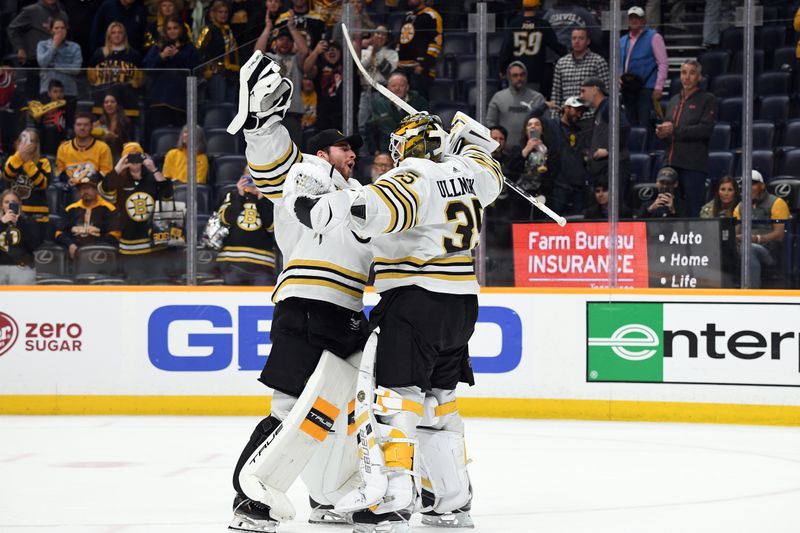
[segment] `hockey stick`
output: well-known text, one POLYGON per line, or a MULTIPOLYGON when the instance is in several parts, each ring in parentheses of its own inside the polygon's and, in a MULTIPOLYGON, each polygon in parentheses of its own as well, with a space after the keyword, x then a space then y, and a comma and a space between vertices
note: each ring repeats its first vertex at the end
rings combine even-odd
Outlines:
MULTIPOLYGON (((402 99, 393 93, 387 88, 374 80, 368 73, 362 64, 356 52, 353 44, 349 35, 349 31, 346 24, 342 23, 343 36, 349 52, 354 62, 368 84, 374 89, 386 97, 399 108, 410 114, 416 114, 419 112, 402 99)), ((521 189, 507 178, 503 177, 506 185, 543 212, 549 217, 563 227, 566 223, 566 219, 553 211, 540 201, 521 189)))

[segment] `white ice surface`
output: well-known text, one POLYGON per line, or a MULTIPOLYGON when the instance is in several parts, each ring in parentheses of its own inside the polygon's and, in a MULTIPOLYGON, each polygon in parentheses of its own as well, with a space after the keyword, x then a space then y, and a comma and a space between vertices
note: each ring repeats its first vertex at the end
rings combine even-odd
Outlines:
MULTIPOLYGON (((800 531, 800 428, 629 423, 467 419, 467 443, 475 496, 472 510, 477 532, 670 532, 776 533, 800 531)), ((232 498, 231 469, 258 418, 193 417, 0 417, 0 533, 205 533, 226 531, 232 498)), ((280 526, 281 532, 349 532, 341 526, 312 526, 306 523, 309 506, 300 481, 289 492, 298 510, 298 520, 280 526)), ((414 519, 414 531, 441 531, 422 526, 414 519)))

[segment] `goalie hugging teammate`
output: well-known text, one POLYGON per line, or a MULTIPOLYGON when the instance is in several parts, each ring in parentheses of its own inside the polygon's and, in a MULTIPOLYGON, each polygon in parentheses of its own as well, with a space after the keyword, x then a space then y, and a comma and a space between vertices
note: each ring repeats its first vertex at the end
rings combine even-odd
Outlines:
POLYGON ((257 425, 234 470, 233 483, 235 490, 233 530, 270 532, 296 514, 285 492, 301 476, 311 497, 311 522, 354 523, 354 532, 408 532, 412 513, 421 512, 424 525, 471 528, 472 488, 468 477, 463 425, 455 404, 457 383, 474 383, 467 345, 478 315, 478 287, 470 251, 478 245, 483 209, 494 201, 504 184, 499 164, 490 156, 495 147, 486 128, 460 113, 447 133, 438 117, 419 112, 404 119, 392 135, 390 149, 396 166, 372 184, 363 187, 350 177, 362 142, 358 134, 347 137, 335 130, 324 130, 310 140, 308 153, 301 153, 280 121, 287 111, 293 87, 274 63, 257 51, 240 72, 240 109, 229 127, 230 134, 244 129, 247 159, 256 187, 275 204, 275 236, 286 262, 273 293, 272 351, 259 379, 274 390, 271 414, 257 425), (361 309, 370 266, 374 264, 376 289, 381 298, 367 322, 361 309))

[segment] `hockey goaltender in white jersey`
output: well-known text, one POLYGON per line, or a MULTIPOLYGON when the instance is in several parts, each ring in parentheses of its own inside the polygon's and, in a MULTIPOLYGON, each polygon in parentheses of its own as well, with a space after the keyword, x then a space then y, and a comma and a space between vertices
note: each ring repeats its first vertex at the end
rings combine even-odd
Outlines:
POLYGON ((463 425, 454 401, 457 382, 474 383, 468 349, 478 313, 477 294, 479 290, 470 250, 478 245, 483 209, 497 198, 504 180, 499 164, 490 155, 495 146, 484 127, 464 115, 456 115, 449 135, 442 129, 439 117, 421 113, 406 117, 392 135, 391 154, 398 166, 362 189, 335 191, 326 175, 313 167, 296 166, 287 179, 284 198, 289 213, 323 236, 344 226, 369 239, 374 253, 375 285, 382 299, 370 314, 370 329, 375 331, 365 347, 357 389, 356 430, 359 436, 362 484, 336 503, 337 511, 352 512, 356 532, 408 532, 412 512, 422 509, 424 524, 443 527, 472 527, 470 512, 472 492, 467 469, 463 425), (374 360, 376 390, 372 392, 370 360, 374 360))

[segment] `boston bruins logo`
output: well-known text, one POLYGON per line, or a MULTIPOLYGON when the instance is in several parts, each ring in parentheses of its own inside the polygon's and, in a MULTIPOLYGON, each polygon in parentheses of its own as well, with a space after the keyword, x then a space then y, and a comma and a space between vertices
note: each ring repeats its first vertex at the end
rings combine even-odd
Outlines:
POLYGON ((8 252, 10 247, 17 245, 21 242, 21 233, 19 229, 13 227, 8 230, 4 232, 0 233, 0 249, 4 252, 8 252))
POLYGON ((237 226, 243 230, 248 231, 254 231, 259 229, 263 226, 258 212, 254 203, 245 203, 243 211, 239 215, 237 219, 237 226))
POLYGON ((151 214, 154 210, 155 204, 153 197, 145 192, 135 192, 128 197, 125 203, 125 208, 128 215, 131 219, 137 222, 141 222, 149 220, 151 214))
POLYGON ((413 23, 407 22, 401 27, 400 42, 402 44, 407 44, 413 40, 415 35, 415 29, 413 23))

